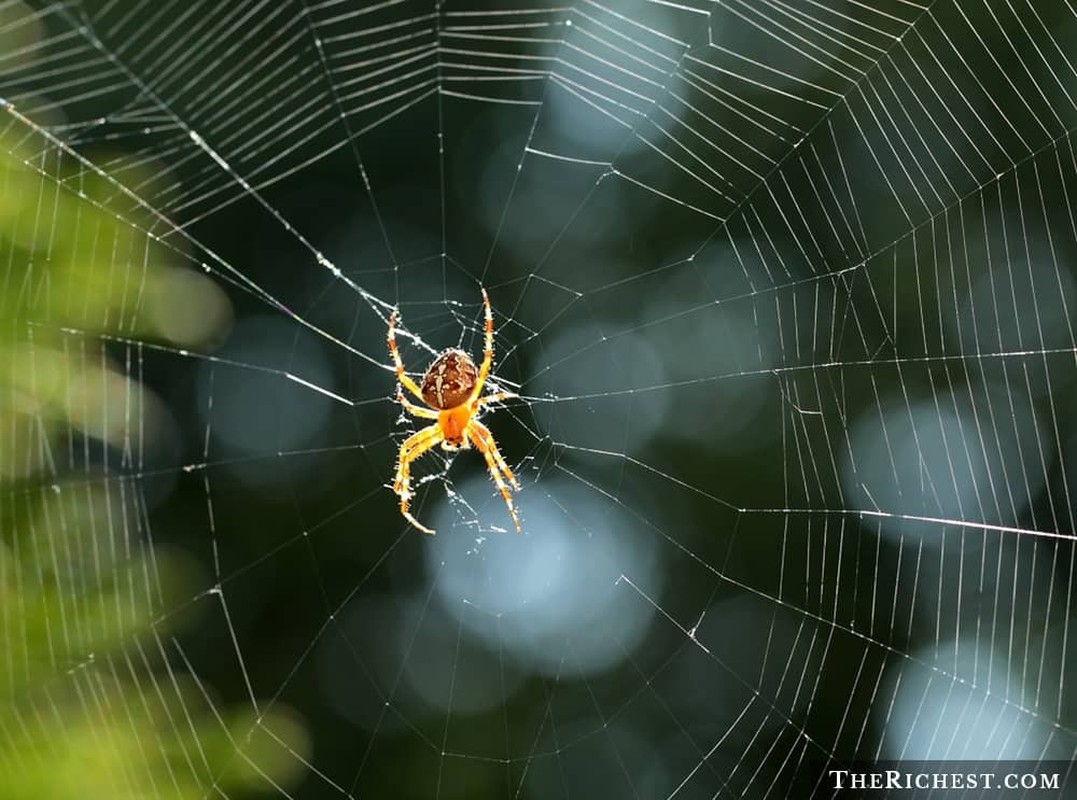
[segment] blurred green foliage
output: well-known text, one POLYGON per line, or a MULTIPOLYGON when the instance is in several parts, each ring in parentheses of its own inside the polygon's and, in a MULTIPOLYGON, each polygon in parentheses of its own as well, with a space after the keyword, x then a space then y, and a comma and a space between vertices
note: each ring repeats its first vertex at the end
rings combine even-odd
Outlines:
POLYGON ((294 782, 306 748, 304 729, 285 708, 257 717, 252 709, 220 709, 210 690, 176 670, 166 657, 168 597, 184 592, 180 563, 143 544, 137 493, 116 474, 107 475, 85 460, 75 469, 65 447, 79 437, 130 452, 152 435, 154 399, 124 368, 112 362, 102 335, 123 339, 154 338, 187 347, 218 335, 227 318, 221 292, 209 281, 167 264, 167 249, 108 209, 109 182, 40 136, 38 152, 0 137, 0 456, 0 786, 5 800, 164 798, 201 798, 214 787, 225 795, 294 782))

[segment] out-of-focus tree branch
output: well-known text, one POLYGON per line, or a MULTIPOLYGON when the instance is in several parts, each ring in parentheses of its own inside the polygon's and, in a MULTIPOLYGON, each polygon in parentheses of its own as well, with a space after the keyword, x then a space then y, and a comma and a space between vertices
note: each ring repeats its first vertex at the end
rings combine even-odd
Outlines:
POLYGON ((128 454, 152 439, 162 406, 123 366, 114 362, 102 338, 162 341, 177 347, 200 347, 219 340, 231 319, 227 298, 211 280, 169 262, 170 250, 113 211, 108 181, 30 132, 24 142, 0 139, 0 782, 5 800, 120 800, 124 798, 200 798, 216 788, 225 794, 294 782, 307 743, 302 726, 285 708, 256 716, 254 709, 221 708, 207 688, 169 663, 167 597, 184 590, 180 562, 144 545, 144 525, 130 484, 85 462, 72 469, 65 444, 79 437, 128 454))

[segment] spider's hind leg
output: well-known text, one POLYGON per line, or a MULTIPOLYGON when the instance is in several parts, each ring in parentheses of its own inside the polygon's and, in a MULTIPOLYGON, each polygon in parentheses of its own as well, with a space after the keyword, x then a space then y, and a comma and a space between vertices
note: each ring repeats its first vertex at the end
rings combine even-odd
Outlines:
POLYGON ((395 371, 398 382, 406 389, 419 399, 423 399, 422 393, 415 381, 406 374, 403 363, 398 350, 395 337, 396 323, 398 312, 394 310, 391 315, 387 337, 387 345, 394 363, 395 371))
POLYGON ((509 399, 514 399, 519 397, 519 395, 510 391, 498 391, 493 394, 487 395, 478 399, 477 404, 479 407, 509 399))
POLYGON ((401 404, 404 409, 412 415, 418 418, 436 420, 438 417, 438 412, 432 409, 418 406, 407 400, 402 390, 398 387, 397 398, 397 402, 401 404))

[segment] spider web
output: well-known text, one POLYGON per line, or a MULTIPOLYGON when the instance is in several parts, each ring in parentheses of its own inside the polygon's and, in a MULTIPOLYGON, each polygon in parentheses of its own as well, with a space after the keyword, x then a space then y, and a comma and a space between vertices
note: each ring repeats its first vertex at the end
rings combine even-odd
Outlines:
MULTIPOLYGON (((128 576, 128 587, 156 608, 150 639, 113 662, 183 708, 247 708, 249 736, 286 707, 303 719, 310 748, 279 744, 273 755, 302 769, 291 785, 265 778, 264 794, 293 797, 636 797, 806 796, 829 764, 856 758, 1073 759, 1077 729, 1070 691, 1075 366, 1077 8, 1067 0, 963 2, 505 2, 4 2, 0 9, 0 131, 41 183, 132 230, 141 244, 122 253, 94 241, 78 245, 116 281, 136 286, 159 255, 214 279, 235 310, 233 331, 217 349, 137 334, 120 314, 51 331, 85 362, 107 356, 160 399, 152 410, 106 391, 96 410, 112 435, 71 432, 40 459, 47 479, 121 490, 125 512, 94 519, 93 540, 183 554, 188 576, 171 600, 153 569, 128 576), (405 525, 389 486, 399 443, 419 426, 397 406, 385 337, 390 312, 400 309, 402 356, 415 376, 445 346, 482 353, 481 286, 491 293, 497 337, 493 384, 521 395, 483 416, 522 483, 518 537, 477 453, 429 453, 418 463, 412 512, 439 532, 427 538, 405 525), (172 692, 181 673, 200 691, 172 692)), ((197 797, 245 795, 188 757, 197 797)), ((62 239, 61 213, 45 202, 35 211, 34 228, 62 239)), ((33 263, 22 291, 50 296, 48 265, 33 263)), ((160 743, 131 727, 147 760, 160 743)), ((9 289, 22 264, 5 254, 9 289)))

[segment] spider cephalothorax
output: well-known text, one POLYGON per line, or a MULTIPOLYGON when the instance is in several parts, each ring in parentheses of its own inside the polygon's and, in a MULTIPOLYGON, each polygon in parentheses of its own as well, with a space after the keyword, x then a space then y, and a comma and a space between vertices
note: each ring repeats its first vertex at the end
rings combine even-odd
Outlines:
POLYGON ((397 400, 412 416, 436 421, 411 436, 401 445, 393 489, 400 499, 400 512, 410 523, 423 532, 434 534, 433 530, 420 524, 410 512, 410 464, 439 443, 447 449, 466 448, 473 445, 483 454, 489 471, 507 506, 518 533, 521 528, 508 486, 519 489, 518 482, 499 451, 491 433, 476 417, 482 406, 516 396, 503 391, 480 397, 482 390, 492 365, 493 355, 493 319, 488 297, 483 289, 485 319, 483 360, 478 369, 469 354, 457 349, 444 350, 429 366, 419 384, 406 374, 395 340, 397 313, 391 315, 387 339, 398 382, 397 400), (427 409, 410 402, 404 396, 403 388, 422 400, 427 409))

